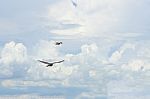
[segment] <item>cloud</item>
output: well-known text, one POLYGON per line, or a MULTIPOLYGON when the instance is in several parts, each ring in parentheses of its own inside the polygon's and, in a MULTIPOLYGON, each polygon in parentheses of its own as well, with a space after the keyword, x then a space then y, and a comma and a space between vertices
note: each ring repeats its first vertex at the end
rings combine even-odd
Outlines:
POLYGON ((134 71, 142 70, 143 65, 144 67, 144 62, 141 60, 133 60, 127 64, 122 65, 122 68, 125 69, 131 70, 134 71))
MULTIPOLYGON (((1 55, 0 62, 1 66, 0 69, 1 67, 1 72, 0 74, 4 76, 12 76, 14 71, 13 72, 14 67, 16 69, 15 63, 16 64, 24 64, 27 59, 27 48, 21 43, 16 43, 13 41, 10 42, 5 44, 4 48, 1 50, 1 52, 0 57, 1 55)), ((17 68, 21 69, 22 67, 21 66, 17 67, 17 68)))
MULTIPOLYGON (((85 75, 91 77, 97 77, 98 73, 96 69, 93 68, 98 68, 100 65, 102 69, 103 68, 102 66, 108 64, 103 64, 103 61, 109 60, 106 62, 116 64, 121 64, 123 68, 124 67, 128 67, 134 70, 141 68, 141 66, 146 65, 144 69, 148 68, 146 64, 148 64, 148 61, 144 59, 140 60, 136 60, 136 56, 132 57, 131 58, 130 51, 131 50, 138 49, 137 47, 138 45, 128 43, 124 43, 121 47, 112 53, 110 57, 105 57, 101 58, 101 55, 103 55, 103 50, 104 50, 108 52, 108 50, 104 49, 102 50, 96 43, 89 44, 85 44, 81 46, 81 52, 77 54, 62 54, 60 51, 61 46, 55 46, 55 41, 50 41, 42 40, 35 45, 37 46, 34 46, 32 51, 35 52, 27 56, 27 48, 21 43, 10 42, 6 44, 5 45, 1 52, 1 64, 3 64, 4 65, 0 68, 4 68, 1 74, 7 74, 12 75, 15 69, 19 68, 17 67, 23 68, 20 70, 26 70, 24 71, 28 74, 28 78, 41 79, 54 79, 52 78, 61 79, 65 79, 69 77, 73 77, 75 73, 79 72, 80 74, 84 76, 85 75), (65 62, 60 64, 56 64, 56 66, 48 68, 45 68, 45 64, 39 63, 37 60, 39 59, 47 61, 56 61, 60 60, 65 59, 65 62), (134 60, 126 64, 124 64, 124 61, 128 62, 129 59, 130 60, 134 60), (124 60, 124 58, 128 58, 128 60, 126 60, 124 60), (26 66, 24 66, 26 61, 26 66), (83 71, 85 72, 80 72, 83 71)), ((141 55, 141 51, 136 51, 139 53, 133 53, 133 55, 141 55)))
POLYGON ((10 95, 0 96, 1 99, 15 99, 13 98, 18 99, 55 99, 53 98, 60 99, 65 99, 65 96, 42 96, 34 94, 24 94, 20 95, 10 95))
MULTIPOLYGON (((77 1, 77 5, 78 5, 75 9, 70 0, 62 0, 54 4, 49 6, 48 16, 50 24, 47 24, 49 27, 51 33, 54 33, 58 35, 79 35, 85 37, 97 37, 97 36, 101 37, 105 37, 111 39, 115 39, 130 38, 130 37, 134 38, 140 36, 138 35, 143 35, 142 31, 148 30, 148 27, 144 30, 140 23, 139 19, 143 20, 144 21, 141 23, 146 23, 148 22, 142 19, 144 18, 141 15, 136 16, 137 14, 136 12, 142 13, 144 12, 148 14, 149 17, 149 14, 143 9, 139 9, 140 6, 140 8, 144 8, 144 6, 148 7, 149 6, 145 5, 146 1, 138 1, 132 0, 122 1, 116 0, 112 2, 111 0, 102 1, 98 0, 94 1, 86 0, 81 0, 77 1), (67 24, 74 24, 79 25, 78 27, 62 28, 67 24), (141 17, 137 19, 139 16, 141 16, 141 17), (136 22, 139 24, 134 24, 136 22), (133 8, 132 4, 133 5, 135 6, 133 8), (139 28, 137 31, 137 27, 139 28), (139 31, 141 31, 141 32, 140 34, 139 31)), ((144 26, 147 27, 147 25, 144 26)))
POLYGON ((142 71, 149 70, 150 69, 149 62, 147 60, 139 59, 135 59, 130 61, 126 64, 124 64, 120 67, 123 67, 121 68, 125 70, 138 71, 142 71))
POLYGON ((1 63, 5 64, 9 64, 13 62, 22 63, 26 60, 27 56, 27 50, 25 46, 21 43, 17 43, 16 45, 16 43, 12 41, 13 42, 10 42, 6 44, 5 45, 1 52, 1 63))
MULTIPOLYGON (((94 36, 98 33, 100 33, 101 36, 103 34, 100 32, 104 32, 108 31, 108 27, 114 26, 116 24, 111 25, 109 24, 115 22, 116 19, 110 14, 109 14, 111 10, 108 8, 102 8, 108 5, 106 3, 111 4, 107 2, 103 2, 96 0, 98 1, 90 1, 88 0, 78 1, 78 7, 75 9, 72 5, 70 0, 61 0, 61 1, 52 6, 49 7, 49 12, 48 12, 50 19, 52 19, 61 23, 71 23, 80 25, 81 26, 76 28, 62 29, 56 29, 52 30, 52 32, 60 35, 73 35, 78 34, 82 36, 94 36), (102 2, 104 5, 103 7, 101 4, 102 2), (58 5, 61 9, 62 7, 61 11, 58 7, 58 5), (99 28, 100 27, 102 28, 99 28)), ((110 6, 115 6, 113 5, 112 5, 110 6)), ((59 27, 59 25, 56 26, 59 27)))
POLYGON ((127 43, 125 44, 124 45, 120 47, 121 48, 113 53, 112 54, 109 58, 109 62, 111 63, 115 63, 121 59, 122 57, 122 56, 127 49, 131 49, 134 50, 134 45, 132 44, 127 43))
POLYGON ((48 67, 47 69, 46 64, 43 64, 37 61, 38 59, 48 61, 56 61, 63 60, 63 57, 59 50, 61 46, 57 46, 55 45, 55 41, 51 41, 41 40, 34 48, 35 53, 31 56, 31 60, 34 62, 30 62, 30 66, 27 72, 29 77, 33 78, 34 79, 56 79, 60 80, 64 79, 72 74, 77 68, 77 66, 67 66, 63 64, 65 63, 56 64, 52 67, 48 67))
MULTIPOLYGON (((15 58, 10 61, 7 61, 14 65, 0 67, 2 68, 0 69, 5 71, 6 72, 10 73, 10 77, 15 74, 15 70, 19 67, 24 67, 20 69, 20 73, 17 74, 20 74, 25 71, 25 72, 22 78, 23 79, 15 79, 9 80, 11 79, 3 80, 1 82, 1 86, 5 87, 5 88, 9 87, 13 88, 36 87, 56 87, 57 89, 57 85, 61 86, 70 87, 84 87, 85 90, 90 90, 88 93, 84 91, 77 95, 77 98, 84 97, 105 97, 109 89, 107 91, 107 84, 113 80, 117 81, 119 80, 121 81, 126 79, 131 80, 136 80, 137 74, 139 78, 140 77, 148 77, 149 63, 147 58, 144 58, 148 56, 149 55, 143 55, 143 52, 142 54, 144 48, 139 49, 139 47, 145 47, 143 46, 138 46, 141 44, 137 43, 131 43, 127 42, 123 43, 120 47, 115 48, 116 50, 112 53, 110 57, 108 57, 108 54, 113 45, 114 41, 110 45, 102 44, 99 47, 99 42, 97 43, 83 44, 80 48, 80 52, 75 54, 65 54, 61 52, 60 51, 63 45, 61 46, 55 46, 55 42, 53 41, 49 41, 43 40, 34 45, 32 50, 34 53, 30 52, 30 54, 26 54, 26 60, 22 62, 22 58, 21 57, 18 61, 16 57, 12 57, 10 58, 15 58), (40 63, 35 59, 41 59, 49 61, 60 60, 58 59, 63 59, 66 60, 62 63, 58 64, 56 64, 52 67, 45 67, 45 64, 40 63), (108 60, 110 61, 107 62, 112 62, 116 64, 111 65, 107 64, 103 64, 102 62, 108 60), (119 58, 115 56, 116 51, 120 54, 119 58), (143 65, 145 69, 141 70, 141 68, 143 65), (104 53, 108 53, 105 57, 104 53), (5 70, 6 67, 10 69, 5 70), (104 45, 109 47, 101 47, 104 46, 104 45), (127 60, 123 58, 127 58, 129 60, 127 60), (13 64, 17 62, 19 64, 13 64), (134 49, 138 49, 138 51, 136 50, 134 49), (136 53, 131 53, 134 52, 136 53)), ((5 45, 1 52, 2 53, 4 49, 8 48, 8 44, 9 46, 9 51, 10 49, 14 51, 14 49, 18 49, 17 45, 21 46, 27 50, 28 48, 22 46, 23 44, 20 45, 20 43, 10 42, 5 45)), ((15 56, 19 57, 22 55, 17 55, 15 56)))
MULTIPOLYGON (((116 0, 93 0, 95 1, 87 0, 77 0, 77 6, 76 8, 72 5, 71 0, 57 0, 50 4, 46 1, 39 6, 36 2, 36 7, 31 5, 35 1, 31 1, 29 9, 26 10, 26 6, 30 3, 21 2, 18 4, 25 4, 21 10, 15 11, 16 7, 6 13, 11 11, 12 15, 8 15, 8 18, 4 19, 0 24, 0 31, 11 32, 12 36, 6 36, 9 34, 0 33, 3 42, 12 40, 12 38, 16 38, 14 43, 14 41, 6 43, 0 52, 0 74, 1 82, 1 87, 9 88, 23 88, 30 87, 29 89, 33 87, 50 87, 54 87, 58 90, 58 86, 77 87, 81 87, 89 91, 87 93, 82 91, 79 97, 92 98, 99 98, 101 94, 108 95, 111 89, 116 92, 130 92, 127 94, 134 94, 132 90, 136 90, 136 94, 149 92, 149 90, 145 90, 145 88, 149 88, 149 71, 150 67, 149 63, 150 49, 149 44, 150 42, 146 41, 143 35, 147 35, 148 38, 149 22, 149 18, 150 14, 148 13, 149 7, 147 0, 140 1, 134 0, 128 0, 124 1, 116 0), (55 66, 46 68, 45 65, 37 61, 38 58, 49 62, 63 59, 66 61, 59 64, 55 64, 55 66), (59 39, 68 37, 69 39, 65 41, 62 46, 54 46, 55 41, 41 40, 42 39, 52 39, 55 35, 58 40, 59 39), (44 10, 44 14, 46 9, 47 7, 47 16, 40 14, 44 10), (117 82, 115 91, 113 85, 113 84, 117 82), (22 43, 21 43, 16 42, 19 38, 22 43), (124 86, 125 81, 130 83, 124 86), (109 87, 109 82, 114 81, 109 87), (24 41, 26 41, 27 47, 23 43, 24 41), (72 43, 72 38, 76 38, 72 43), (49 30, 50 35, 47 34, 49 30), (39 34, 35 36, 36 32, 39 34), (140 91, 136 89, 141 88, 140 91), (4 34, 7 38, 3 37, 4 34), (71 50, 70 53, 67 49, 71 50), (26 18, 23 18, 25 14, 26 18), (116 81, 122 81, 121 83, 116 81), (21 32, 17 32, 21 30, 21 32)), ((30 98, 30 96, 22 96, 18 98, 30 98)), ((67 89, 67 92, 75 89, 67 89)))
POLYGON ((55 46, 55 42, 53 41, 48 41, 42 40, 35 46, 33 48, 33 53, 29 55, 27 53, 27 48, 21 43, 16 43, 13 41, 10 42, 5 44, 4 48, 2 48, 1 53, 1 57, 0 61, 1 67, 1 77, 7 76, 22 75, 17 73, 22 73, 25 77, 28 75, 27 79, 28 78, 41 79, 64 79, 68 76, 69 76, 77 70, 78 66, 74 65, 68 66, 63 65, 63 63, 59 64, 56 64, 56 66, 48 68, 45 67, 45 64, 39 63, 37 60, 39 59, 47 61, 55 61, 62 60, 63 58, 59 51, 60 46, 55 46))
POLYGON ((41 40, 41 42, 40 40, 38 44, 37 42, 37 44, 34 48, 34 53, 33 51, 34 55, 35 56, 38 58, 49 59, 56 59, 59 55, 60 54, 59 51, 59 47, 57 46, 55 46, 55 41, 51 41, 41 40))
MULTIPOLYGON (((32 86, 41 87, 51 87, 52 85, 51 86, 48 82, 42 81, 37 81, 23 80, 15 80, 11 79, 13 80, 4 80, 1 82, 1 86, 8 88, 13 87, 27 87, 31 86, 34 87, 32 86)), ((52 84, 53 84, 53 83, 52 82, 52 84)))
POLYGON ((31 78, 35 80, 42 80, 46 79, 44 80, 49 79, 61 80, 65 79, 74 73, 78 67, 76 66, 70 66, 72 67, 68 66, 64 66, 63 64, 55 65, 56 66, 46 68, 45 65, 43 65, 39 63, 40 64, 35 64, 30 67, 27 72, 28 72, 28 76, 29 80, 31 78))

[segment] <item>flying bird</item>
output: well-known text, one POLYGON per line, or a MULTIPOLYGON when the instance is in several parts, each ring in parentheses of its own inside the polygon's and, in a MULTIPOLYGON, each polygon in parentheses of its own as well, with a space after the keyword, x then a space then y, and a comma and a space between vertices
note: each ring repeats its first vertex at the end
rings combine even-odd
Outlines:
POLYGON ((71 0, 72 4, 76 7, 77 7, 77 3, 75 1, 71 0))
POLYGON ((61 42, 56 42, 55 45, 59 45, 63 43, 61 42))
POLYGON ((46 68, 47 67, 55 65, 53 64, 64 62, 64 60, 53 62, 52 63, 40 60, 37 60, 42 63, 47 64, 46 68))

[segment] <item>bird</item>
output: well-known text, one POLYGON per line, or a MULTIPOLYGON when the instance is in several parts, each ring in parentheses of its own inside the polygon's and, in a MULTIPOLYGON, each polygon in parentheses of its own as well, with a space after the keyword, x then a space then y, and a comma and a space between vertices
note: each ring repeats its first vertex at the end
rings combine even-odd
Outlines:
POLYGON ((72 0, 71 0, 72 4, 76 7, 77 7, 77 3, 72 0))
POLYGON ((59 45, 63 43, 62 42, 55 42, 55 45, 59 45))
POLYGON ((51 62, 41 61, 43 60, 37 60, 42 63, 47 64, 46 68, 47 67, 55 65, 53 64, 64 62, 64 60, 53 62, 49 63, 51 62))

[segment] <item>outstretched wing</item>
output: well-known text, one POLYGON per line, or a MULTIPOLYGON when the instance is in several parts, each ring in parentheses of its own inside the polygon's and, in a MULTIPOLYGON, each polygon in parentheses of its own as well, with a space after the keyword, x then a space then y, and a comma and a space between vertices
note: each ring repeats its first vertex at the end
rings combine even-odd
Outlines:
POLYGON ((38 61, 45 64, 51 64, 51 63, 39 60, 38 61))
POLYGON ((64 62, 64 60, 60 60, 62 61, 53 62, 53 65, 55 63, 59 63, 64 62))

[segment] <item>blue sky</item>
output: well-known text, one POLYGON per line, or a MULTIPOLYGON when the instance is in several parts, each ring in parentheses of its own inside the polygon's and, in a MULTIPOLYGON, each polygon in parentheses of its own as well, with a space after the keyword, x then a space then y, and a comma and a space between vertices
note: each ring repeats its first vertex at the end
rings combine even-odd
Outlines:
POLYGON ((69 99, 123 99, 149 99, 150 85, 150 39, 149 41, 150 35, 150 23, 149 19, 150 15, 150 2, 147 0, 104 0, 106 1, 98 0, 72 0, 78 5, 75 7, 70 0, 21 0, 23 1, 15 0, 11 1, 7 0, 0 0, 0 98, 15 97, 19 99, 25 98, 26 99, 45 97, 51 98, 52 97, 63 97, 69 99), (56 61, 64 58, 65 62, 46 69, 44 64, 38 63, 38 59, 49 61, 56 61), (55 46, 55 41, 61 41, 64 43, 60 46, 55 46))

